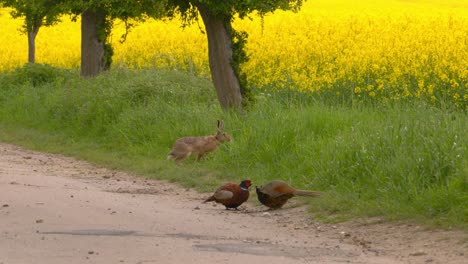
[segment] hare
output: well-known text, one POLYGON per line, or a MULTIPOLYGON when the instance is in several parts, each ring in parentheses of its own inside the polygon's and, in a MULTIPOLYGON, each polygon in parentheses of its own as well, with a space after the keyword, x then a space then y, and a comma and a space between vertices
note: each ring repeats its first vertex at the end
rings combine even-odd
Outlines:
POLYGON ((207 136, 189 137, 185 137, 177 139, 172 148, 172 151, 168 155, 167 159, 174 159, 177 163, 182 161, 186 159, 193 154, 197 155, 197 161, 201 159, 204 155, 217 149, 221 143, 226 142, 224 141, 231 142, 231 137, 227 133, 223 131, 223 120, 218 120, 217 127, 217 131, 216 135, 207 136))

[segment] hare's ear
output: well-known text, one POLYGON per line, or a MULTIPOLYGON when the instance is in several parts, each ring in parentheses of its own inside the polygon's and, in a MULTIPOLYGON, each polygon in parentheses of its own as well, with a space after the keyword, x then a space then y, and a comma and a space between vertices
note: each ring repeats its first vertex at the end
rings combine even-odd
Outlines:
POLYGON ((222 131, 223 127, 223 121, 221 120, 216 121, 218 122, 217 125, 218 130, 221 131, 222 131))

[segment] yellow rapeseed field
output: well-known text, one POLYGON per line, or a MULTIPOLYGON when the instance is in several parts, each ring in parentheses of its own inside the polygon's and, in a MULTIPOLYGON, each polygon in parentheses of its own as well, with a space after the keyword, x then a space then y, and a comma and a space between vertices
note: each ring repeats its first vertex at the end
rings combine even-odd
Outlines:
MULTIPOLYGON (((436 103, 449 101, 463 109, 468 108, 468 0, 308 0, 299 13, 279 11, 268 15, 262 20, 258 17, 235 22, 235 27, 249 32, 248 46, 249 62, 244 65, 250 85, 261 88, 284 89, 293 89, 302 91, 329 90, 338 95, 349 94, 359 97, 369 97, 384 101, 406 98, 421 98, 436 103)), ((151 21, 135 26, 124 44, 118 43, 124 27, 118 21, 112 35, 115 51, 114 64, 132 68, 153 67, 162 67, 184 69, 203 76, 209 76, 206 36, 199 31, 204 25, 195 25, 182 29, 179 21, 151 21)), ((64 17, 63 22, 53 27, 41 29, 37 38, 37 62, 50 64, 62 67, 79 67, 80 43, 80 25, 64 17)), ((12 20, 6 9, 0 9, 0 72, 22 65, 27 59, 27 37, 19 32, 22 20, 12 20)))

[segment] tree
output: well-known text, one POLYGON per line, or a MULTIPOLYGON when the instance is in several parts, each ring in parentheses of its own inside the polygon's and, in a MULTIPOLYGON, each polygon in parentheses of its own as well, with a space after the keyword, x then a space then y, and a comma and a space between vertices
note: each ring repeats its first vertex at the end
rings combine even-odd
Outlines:
POLYGON ((248 36, 246 32, 238 32, 232 26, 232 22, 237 16, 242 19, 253 12, 257 12, 261 16, 278 9, 298 11, 302 4, 303 0, 190 0, 169 0, 168 4, 169 16, 180 14, 186 25, 198 20, 197 10, 199 13, 204 23, 208 41, 208 49, 210 70, 214 86, 215 86, 218 98, 223 109, 238 109, 242 108, 243 101, 248 97, 248 93, 246 77, 241 68, 242 63, 246 62, 248 58, 244 49, 248 36))
MULTIPOLYGON (((166 1, 164 0, 83 0, 79 1, 71 0, 67 0, 68 9, 72 14, 81 15, 81 30, 82 34, 81 43, 81 76, 88 77, 93 77, 110 68, 112 61, 113 49, 109 41, 114 20, 119 19, 123 20, 127 27, 127 33, 131 26, 130 20, 139 21, 143 21, 147 15, 158 18, 161 14, 166 1)), ((125 40, 126 34, 123 37, 125 40)))
POLYGON ((59 17, 62 11, 61 10, 60 0, 0 0, 0 2, 5 7, 9 7, 14 9, 10 13, 13 18, 25 17, 25 21, 23 25, 23 32, 27 34, 28 42, 28 63, 35 63, 35 40, 41 26, 49 26, 59 22, 59 17))
POLYGON ((91 9, 82 10, 81 17, 81 65, 80 72, 82 77, 93 77, 106 70, 110 69, 112 61, 113 50, 111 45, 108 40, 112 26, 112 20, 109 20, 107 13, 103 8, 96 8, 95 10, 91 9))

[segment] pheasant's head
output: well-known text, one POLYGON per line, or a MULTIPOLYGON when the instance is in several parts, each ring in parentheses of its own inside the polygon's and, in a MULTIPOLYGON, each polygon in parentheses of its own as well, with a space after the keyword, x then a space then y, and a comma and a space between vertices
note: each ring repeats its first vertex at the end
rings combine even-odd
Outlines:
POLYGON ((252 185, 251 180, 244 180, 240 183, 240 187, 243 189, 248 190, 248 188, 252 185))

